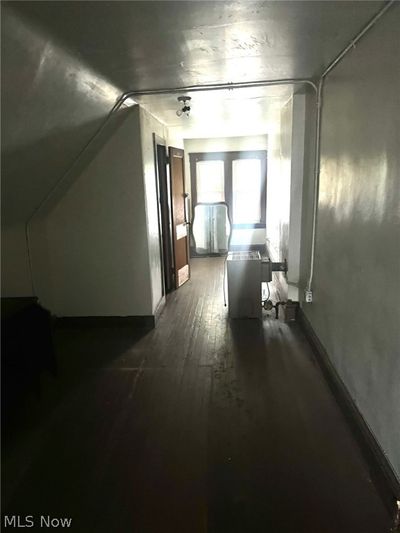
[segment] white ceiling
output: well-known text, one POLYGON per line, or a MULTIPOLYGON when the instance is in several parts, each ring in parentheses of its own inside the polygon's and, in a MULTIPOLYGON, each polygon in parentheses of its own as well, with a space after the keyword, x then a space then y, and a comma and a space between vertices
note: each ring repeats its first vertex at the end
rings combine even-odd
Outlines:
POLYGON ((284 86, 282 87, 270 87, 194 92, 185 93, 192 98, 190 103, 191 109, 189 117, 183 115, 179 117, 176 113, 183 105, 177 101, 178 94, 139 97, 135 98, 142 106, 168 126, 177 137, 189 138, 256 135, 260 134, 271 133, 277 128, 277 118, 282 104, 287 101, 292 92, 292 86, 284 86))
MULTIPOLYGON (((380 8, 384 2, 368 1, 246 1, 134 1, 12 2, 13 8, 32 20, 76 56, 115 85, 126 90, 156 89, 214 83, 289 78, 307 78, 316 77, 380 8)), ((191 116, 178 118, 175 113, 178 108, 177 94, 136 99, 167 125, 186 137, 249 134, 264 133, 273 130, 278 108, 291 96, 292 88, 272 88, 189 94, 193 98, 191 116)))

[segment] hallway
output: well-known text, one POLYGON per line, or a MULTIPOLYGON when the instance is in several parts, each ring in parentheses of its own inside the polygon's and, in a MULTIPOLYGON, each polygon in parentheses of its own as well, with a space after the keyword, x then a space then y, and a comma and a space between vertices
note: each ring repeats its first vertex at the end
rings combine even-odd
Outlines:
POLYGON ((128 329, 58 328, 55 335, 60 376, 44 384, 40 402, 34 399, 19 420, 20 428, 6 446, 4 480, 10 502, 2 509, 8 514, 62 517, 72 517, 71 531, 119 533, 245 533, 260 532, 283 533, 384 533, 390 530, 390 520, 370 479, 359 449, 323 378, 313 354, 297 323, 289 324, 264 316, 263 324, 250 320, 228 321, 222 293, 223 258, 192 259, 192 279, 171 295, 154 331, 135 333, 128 329))

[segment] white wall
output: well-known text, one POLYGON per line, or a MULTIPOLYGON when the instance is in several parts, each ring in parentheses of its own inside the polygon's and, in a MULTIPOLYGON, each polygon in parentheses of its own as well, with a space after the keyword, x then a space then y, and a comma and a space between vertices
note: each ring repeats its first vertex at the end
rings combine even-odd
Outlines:
MULTIPOLYGON (((59 190, 53 204, 32 220, 30 228, 34 281, 35 290, 42 304, 58 316, 144 316, 153 315, 162 297, 162 284, 155 163, 153 143, 153 133, 164 139, 168 139, 168 132, 165 126, 144 110, 137 106, 128 110, 122 110, 113 119, 102 135, 103 139, 98 144, 96 153, 90 156, 71 181, 59 190)), ((179 139, 174 139, 175 144, 179 144, 179 139)))
MULTIPOLYGON (((289 246, 290 189, 292 137, 292 121, 293 101, 291 98, 282 108, 280 116, 280 126, 276 133, 269 135, 267 194, 266 239, 269 256, 274 261, 281 261, 288 258, 289 246)), ((286 298, 288 290, 287 281, 282 274, 273 276, 278 284, 281 298, 286 298)))
POLYGON ((300 267, 301 245, 302 206, 304 163, 305 137, 305 94, 293 94, 292 119, 291 161, 290 194, 289 232, 288 239, 288 271, 287 275, 288 287, 288 297, 297 302, 300 296, 300 267))
POLYGON ((42 304, 58 316, 108 316, 151 315, 153 311, 145 202, 139 109, 135 107, 121 112, 112 120, 119 122, 118 127, 72 185, 43 220, 36 219, 31 229, 33 269, 36 291, 42 304), (43 253, 46 246, 48 254, 43 253))
POLYGON ((184 142, 183 138, 179 136, 179 132, 175 132, 168 128, 167 131, 166 136, 167 134, 166 142, 167 140, 167 146, 178 148, 184 150, 184 142))
POLYGON ((1 246, 2 250, 1 257, 1 293, 2 297, 13 297, 32 296, 33 292, 30 278, 28 252, 27 251, 25 231, 25 225, 22 223, 15 225, 2 227, 1 234, 1 246))
POLYGON ((282 107, 280 117, 280 127, 276 133, 270 135, 269 144, 267 193, 267 247, 272 261, 288 260, 288 272, 286 278, 281 274, 275 276, 275 280, 279 288, 281 297, 299 300, 300 258, 304 161, 305 129, 305 94, 294 94, 292 98, 282 107))
MULTIPOLYGON (((323 92, 321 142, 321 167, 313 293, 313 302, 302 307, 348 391, 400 478, 400 307, 400 249, 399 245, 400 223, 400 157, 399 144, 400 121, 399 108, 400 80, 399 62, 400 48, 399 32, 400 22, 400 5, 396 3, 327 76, 323 92)), ((309 274, 311 230, 313 174, 308 171, 305 176, 304 217, 303 276, 304 284, 309 274)))
MULTIPOLYGON (((185 164, 186 190, 191 195, 190 163, 189 158, 189 153, 204 152, 237 151, 254 150, 268 150, 268 135, 257 135, 259 136, 239 137, 207 138, 195 139, 184 139, 185 155, 185 164)), ((231 245, 265 244, 265 229, 260 228, 254 229, 235 229, 232 233, 231 245)))

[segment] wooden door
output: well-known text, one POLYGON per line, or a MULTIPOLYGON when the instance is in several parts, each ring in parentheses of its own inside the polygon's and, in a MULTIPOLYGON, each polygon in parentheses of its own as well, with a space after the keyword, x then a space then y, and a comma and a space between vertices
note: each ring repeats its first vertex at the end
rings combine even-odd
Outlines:
POLYGON ((172 236, 174 260, 175 287, 178 288, 190 278, 189 253, 189 235, 186 208, 186 201, 184 171, 184 151, 180 149, 169 147, 170 176, 171 190, 172 231, 172 236))

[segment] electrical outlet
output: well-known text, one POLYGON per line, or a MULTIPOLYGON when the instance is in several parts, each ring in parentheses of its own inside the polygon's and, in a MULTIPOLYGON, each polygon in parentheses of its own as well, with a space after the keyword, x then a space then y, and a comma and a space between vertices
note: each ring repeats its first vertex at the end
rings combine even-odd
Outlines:
POLYGON ((305 290, 305 301, 308 303, 312 303, 313 299, 313 297, 312 290, 305 290))

